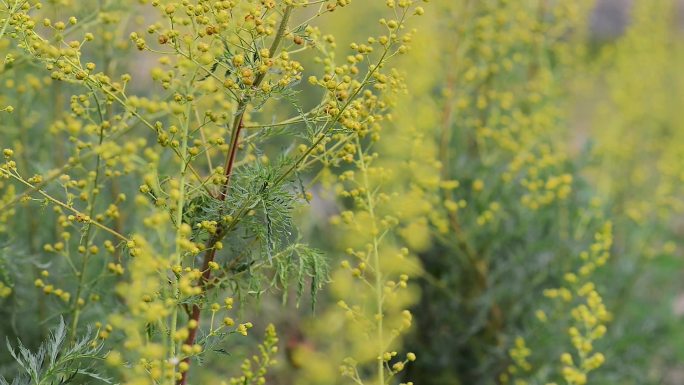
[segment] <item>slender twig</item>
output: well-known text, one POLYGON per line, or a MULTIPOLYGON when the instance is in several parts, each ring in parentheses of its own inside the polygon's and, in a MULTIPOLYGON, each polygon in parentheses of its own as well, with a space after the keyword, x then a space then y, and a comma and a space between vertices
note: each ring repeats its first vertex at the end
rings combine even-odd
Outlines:
MULTIPOLYGON (((75 299, 74 300, 73 317, 71 326, 69 339, 70 343, 74 343, 80 314, 80 299, 84 286, 85 276, 85 272, 91 252, 88 244, 92 230, 91 224, 87 222, 85 233, 81 240, 81 246, 84 246, 86 250, 83 256, 75 299)), ((88 216, 92 218, 95 211, 95 202, 98 195, 95 191, 100 188, 98 186, 99 181, 101 164, 101 156, 99 152, 96 158, 95 173, 93 180, 93 184, 90 199, 88 216)), ((91 88, 100 120, 100 125, 98 146, 102 146, 104 138, 104 116, 100 106, 100 102, 95 93, 91 88)))
POLYGON ((10 172, 7 172, 8 175, 18 181, 30 188, 34 190, 39 194, 54 204, 71 212, 77 216, 83 221, 92 224, 122 240, 128 242, 130 239, 116 231, 100 223, 76 209, 62 202, 48 194, 44 191, 20 177, 10 172))

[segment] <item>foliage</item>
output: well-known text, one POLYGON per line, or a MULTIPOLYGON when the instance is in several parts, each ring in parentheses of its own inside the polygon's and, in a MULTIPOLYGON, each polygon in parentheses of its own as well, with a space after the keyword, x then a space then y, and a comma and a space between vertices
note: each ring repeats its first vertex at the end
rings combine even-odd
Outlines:
POLYGON ((680 253, 683 165, 680 109, 682 48, 673 0, 634 0, 624 31, 610 40, 593 35, 603 2, 547 0, 361 1, 339 0, 1 0, 0 9, 0 221, 0 335, 7 337, 8 349, 0 354, 0 384, 104 383, 143 384, 512 384, 516 385, 675 384, 682 356, 680 253))
MULTIPOLYGON (((89 332, 81 339, 68 346, 66 339, 67 335, 64 320, 60 318, 60 323, 34 354, 19 341, 16 352, 7 339, 7 347, 11 355, 21 367, 25 374, 16 377, 12 380, 12 384, 47 384, 56 382, 63 383, 68 383, 78 376, 86 376, 99 382, 112 383, 106 378, 96 372, 91 371, 86 367, 81 367, 84 363, 101 358, 102 343, 95 338, 95 334, 89 332)), ((0 377, 0 384, 9 384, 5 378, 0 377)))

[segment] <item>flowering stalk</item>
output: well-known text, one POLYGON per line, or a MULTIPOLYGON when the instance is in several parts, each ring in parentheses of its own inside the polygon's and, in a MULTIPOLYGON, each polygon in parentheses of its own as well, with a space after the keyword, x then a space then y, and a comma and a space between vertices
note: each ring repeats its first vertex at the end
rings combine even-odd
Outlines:
POLYGON ((377 376, 379 385, 385 385, 385 362, 383 358, 386 349, 385 346, 383 326, 384 310, 383 311, 384 293, 383 295, 384 282, 378 249, 378 238, 379 230, 375 210, 374 197, 372 196, 373 186, 370 185, 368 177, 368 167, 365 160, 366 155, 358 137, 356 137, 356 145, 359 156, 359 167, 362 174, 362 188, 365 192, 365 198, 371 224, 372 244, 372 256, 373 270, 375 278, 374 283, 375 287, 376 325, 377 363, 377 376))
MULTIPOLYGON (((245 95, 238 103, 235 116, 232 127, 230 143, 224 166, 224 174, 225 182, 221 185, 219 194, 217 198, 221 202, 225 201, 227 196, 230 192, 230 180, 232 175, 241 132, 244 127, 243 120, 250 99, 245 95)), ((202 264, 202 276, 200 282, 200 288, 203 293, 207 290, 211 276, 211 271, 210 264, 214 261, 216 253, 216 243, 222 239, 226 232, 224 229, 220 229, 215 236, 211 237, 207 245, 207 249, 202 264)), ((286 30, 287 26, 293 6, 288 4, 285 9, 276 35, 269 50, 271 54, 275 53, 286 30)), ((201 315, 201 309, 199 304, 193 304, 190 316, 191 322, 199 323, 201 315)), ((193 328, 189 332, 184 344, 190 346, 194 345, 197 333, 197 328, 193 328)), ((189 371, 185 370, 178 381, 178 385, 185 385, 187 381, 189 371)), ((254 88, 258 88, 262 81, 265 79, 266 73, 264 72, 258 76, 254 84, 254 88)), ((189 364, 191 357, 186 357, 183 361, 189 364)))
MULTIPOLYGON (((92 226, 89 221, 86 225, 85 233, 82 239, 80 247, 86 248, 83 256, 76 295, 74 299, 73 318, 72 320, 69 339, 71 343, 75 342, 76 333, 82 306, 84 305, 81 295, 83 289, 87 266, 89 257, 92 252, 98 250, 89 245, 92 226)), ((96 199, 99 195, 99 183, 101 164, 101 155, 97 154, 95 164, 95 174, 93 178, 93 183, 89 203, 88 216, 92 218, 95 211, 95 203, 96 199)), ((98 146, 102 145, 104 138, 105 123, 99 100, 95 97, 100 124, 98 146)))
MULTIPOLYGON (((180 266, 182 262, 182 252, 181 241, 183 238, 183 216, 185 201, 185 179, 187 166, 190 162, 185 160, 187 156, 188 137, 190 121, 191 103, 188 101, 185 113, 185 119, 183 120, 181 134, 181 146, 180 151, 181 157, 179 173, 180 177, 179 184, 179 196, 176 208, 176 224, 177 228, 176 237, 175 266, 180 266)), ((177 353, 176 340, 175 340, 178 318, 178 306, 174 306, 171 317, 171 324, 169 337, 171 348, 171 357, 175 357, 177 353)), ((179 286, 179 277, 176 275, 174 283, 173 292, 175 296, 180 297, 179 286)), ((174 364, 174 370, 172 378, 176 378, 175 372, 176 368, 174 364)))

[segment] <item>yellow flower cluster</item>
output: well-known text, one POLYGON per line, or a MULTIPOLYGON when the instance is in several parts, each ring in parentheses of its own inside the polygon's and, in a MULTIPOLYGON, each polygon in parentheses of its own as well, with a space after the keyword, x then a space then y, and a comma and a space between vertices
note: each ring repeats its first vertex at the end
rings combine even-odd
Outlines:
POLYGON ((576 272, 565 273, 564 279, 568 285, 555 289, 546 289, 544 295, 549 298, 556 298, 566 303, 574 303, 575 305, 570 311, 572 323, 567 332, 575 351, 575 355, 566 352, 561 355, 562 375, 569 384, 578 385, 587 384, 589 372, 598 368, 604 363, 606 357, 600 352, 595 352, 593 343, 604 336, 607 330, 606 323, 610 321, 612 317, 603 303, 602 299, 595 286, 590 280, 591 275, 597 267, 604 266, 610 255, 610 250, 613 241, 612 226, 611 222, 606 222, 601 230, 596 233, 595 241, 588 250, 581 253, 579 257, 582 263, 576 272))
MULTIPOLYGON (((435 155, 433 142, 423 132, 431 124, 400 106, 417 105, 404 96, 405 86, 411 79, 396 71, 379 68, 372 74, 373 92, 366 91, 355 104, 351 104, 341 122, 351 133, 335 134, 312 153, 331 166, 343 167, 335 178, 333 172, 324 174, 325 182, 339 199, 344 208, 330 219, 334 241, 346 255, 332 276, 331 291, 339 299, 337 309, 327 309, 317 315, 305 330, 307 334, 327 342, 319 347, 320 353, 299 345, 292 354, 302 374, 297 379, 303 383, 338 383, 335 361, 341 364, 338 373, 356 383, 384 383, 398 375, 417 357, 413 352, 402 356, 395 348, 401 344, 401 335, 413 324, 413 316, 407 308, 416 298, 409 279, 420 270, 414 257, 402 243, 417 251, 429 245, 430 224, 440 220, 434 207, 440 204, 439 196, 430 194, 440 189, 439 163, 426 163, 427 151, 435 155), (395 106, 391 114, 386 114, 389 106, 395 106), (409 180, 413 184, 406 189, 404 182, 409 180), (401 171, 404 164, 408 164, 407 173, 401 171), (345 314, 340 318, 340 308, 345 314)), ((334 55, 320 58, 328 68, 324 77, 309 78, 311 82, 326 88, 330 96, 327 109, 344 105, 349 84, 345 79, 367 55, 380 50, 383 56, 411 52, 401 60, 414 63, 420 59, 409 50, 414 40, 413 32, 403 33, 405 18, 411 15, 424 15, 424 8, 416 6, 417 1, 387 1, 387 5, 397 16, 392 19, 381 19, 380 24, 388 29, 386 34, 349 44, 355 53, 345 58, 346 64, 334 64, 334 55), (392 41, 399 45, 394 53, 387 50, 392 41)), ((420 27, 430 24, 427 20, 420 27)))
MULTIPOLYGON (((545 289, 543 295, 555 302, 553 312, 549 315, 546 311, 539 309, 535 312, 536 319, 555 333, 556 326, 567 325, 567 335, 574 351, 560 353, 560 366, 557 376, 552 373, 551 377, 563 378, 568 385, 587 385, 590 372, 602 366, 606 359, 603 353, 595 351, 594 343, 604 337, 607 331, 607 323, 611 321, 612 315, 607 309, 595 285, 591 280, 593 274, 598 267, 605 265, 610 255, 610 250, 613 244, 612 224, 608 220, 595 235, 594 241, 587 250, 579 254, 577 268, 563 275, 564 285, 556 288, 545 289)), ((548 365, 545 361, 539 361, 540 371, 531 364, 532 352, 522 337, 518 337, 509 352, 512 363, 499 377, 500 381, 520 385, 530 384, 536 372, 542 372, 541 367, 548 365)), ((553 385, 557 382, 548 382, 547 385, 553 385)))
POLYGON ((277 360, 273 356, 278 353, 278 345, 279 340, 277 336, 274 324, 269 324, 266 328, 263 343, 259 345, 260 356, 254 355, 251 360, 247 359, 241 364, 242 376, 232 378, 227 382, 221 382, 222 385, 261 385, 266 384, 266 374, 269 367, 277 364, 277 360))
POLYGON ((348 270, 353 277, 344 299, 338 303, 346 312, 348 320, 354 323, 351 328, 367 335, 375 342, 369 347, 363 347, 362 352, 357 353, 353 361, 347 360, 341 368, 342 374, 362 383, 367 380, 362 377, 358 367, 368 362, 376 361, 375 377, 379 383, 384 383, 386 377, 391 377, 402 371, 409 359, 396 361, 397 352, 389 350, 392 342, 411 326, 412 320, 411 312, 405 309, 406 299, 402 293, 408 286, 410 268, 403 266, 409 264, 408 249, 402 249, 397 253, 395 247, 385 239, 391 237, 399 220, 391 215, 383 214, 391 196, 383 191, 383 187, 392 177, 392 173, 384 167, 373 166, 375 155, 369 154, 364 145, 363 138, 356 138, 357 158, 354 163, 358 171, 358 176, 344 178, 344 188, 340 195, 353 197, 355 211, 342 212, 340 226, 343 236, 344 243, 348 246, 347 253, 353 260, 344 260, 341 265, 342 269, 348 270), (373 295, 361 294, 361 289, 375 292, 373 295))
POLYGON ((125 337, 123 347, 127 350, 116 352, 112 357, 111 352, 108 362, 114 366, 120 366, 123 360, 132 364, 132 370, 125 376, 129 384, 146 384, 174 377, 173 363, 165 360, 167 348, 163 343, 148 339, 144 332, 146 324, 157 324, 163 321, 170 312, 169 307, 164 298, 157 294, 163 292, 163 284, 159 278, 159 274, 168 263, 168 259, 161 257, 154 252, 149 244, 143 237, 135 236, 126 244, 131 254, 135 256, 128 264, 128 269, 130 276, 130 282, 121 282, 117 287, 117 294, 125 301, 128 308, 128 315, 116 314, 111 317, 111 323, 115 329, 122 331, 125 337))
MULTIPOLYGON (((44 294, 48 295, 52 294, 59 298, 63 301, 68 303, 70 301, 71 295, 70 293, 61 289, 57 288, 51 284, 46 284, 43 279, 39 278, 34 281, 34 285, 42 290, 44 294)), ((47 278, 49 274, 45 269, 42 273, 43 278, 47 278)))
MULTIPOLYGON (((3 233, 7 231, 7 224, 11 218, 13 218, 17 211, 10 205, 16 197, 16 190, 15 186, 4 181, 2 179, 6 178, 4 172, 0 172, 0 188, 3 192, 0 198, 0 207, 4 208, 0 211, 0 233, 3 233)), ((10 150, 5 154, 8 154, 10 150)), ((0 167, 5 167, 4 165, 0 167)))
POLYGON ((11 295, 12 293, 12 288, 4 283, 5 282, 0 281, 0 298, 5 298, 11 295))
POLYGON ((428 249, 433 240, 433 229, 441 235, 449 233, 450 228, 449 218, 443 208, 450 207, 454 212, 466 205, 465 200, 451 201, 451 195, 457 192, 460 185, 459 181, 450 179, 446 171, 447 165, 433 136, 443 122, 441 115, 435 112, 439 110, 439 98, 426 98, 417 104, 413 95, 431 94, 440 84, 440 78, 426 75, 441 73, 440 62, 433 58, 440 54, 439 45, 433 43, 438 35, 440 12, 438 4, 431 4, 436 9, 427 13, 420 19, 417 28, 421 32, 412 39, 411 46, 416 47, 403 57, 399 64, 408 71, 403 77, 410 94, 397 96, 396 105, 392 112, 391 119, 384 131, 393 139, 380 141, 378 147, 381 162, 396 170, 392 175, 395 194, 388 203, 399 222, 398 233, 407 246, 414 252, 421 252, 428 249), (413 68, 421 68, 420 74, 409 70, 413 68))
MULTIPOLYGON (((516 337, 513 348, 509 349, 509 355, 513 361, 515 365, 508 368, 508 373, 515 374, 519 369, 527 372, 531 370, 532 366, 527 359, 531 355, 531 351, 526 345, 525 340, 521 337, 516 337)), ((507 381, 508 377, 504 375, 502 378, 502 382, 507 381)))
MULTIPOLYGON (((60 290, 45 277, 36 277, 35 285, 65 302, 71 319, 70 338, 74 341, 82 323, 105 316, 96 304, 100 287, 116 287, 117 310, 109 313, 111 327, 102 334, 118 333, 123 345, 107 354, 106 362, 119 370, 124 384, 186 384, 193 358, 203 353, 206 338, 221 338, 232 333, 248 336, 251 322, 238 323, 205 297, 210 290, 230 290, 228 267, 215 255, 224 248, 222 239, 244 219, 256 216, 256 209, 229 211, 225 204, 234 186, 236 170, 257 165, 270 166, 275 158, 292 158, 274 168, 278 175, 260 190, 275 189, 317 163, 326 166, 314 182, 333 167, 361 166, 362 180, 352 175, 334 182, 349 187, 339 196, 381 203, 391 200, 389 195, 370 193, 370 186, 383 178, 384 168, 369 166, 377 157, 371 149, 378 140, 396 96, 405 92, 403 75, 386 64, 392 57, 407 53, 414 35, 405 22, 426 12, 413 0, 386 1, 386 17, 379 20, 380 33, 349 43, 346 54, 338 57, 336 37, 323 33, 312 21, 349 5, 350 1, 260 0, 200 1, 138 0, 81 4, 69 0, 45 5, 33 0, 4 3, 0 37, 7 37, 0 48, 10 50, 0 69, 3 75, 23 60, 39 68, 9 82, 0 102, 41 97, 54 107, 42 117, 27 113, 25 105, 8 106, 2 111, 30 117, 16 124, 27 132, 41 126, 54 144, 54 158, 40 160, 56 166, 52 171, 37 170, 31 162, 33 141, 17 133, 17 145, 4 151, 5 163, 1 166, 0 233, 13 214, 15 203, 38 201, 53 208, 55 234, 41 240, 44 252, 55 261, 53 269, 74 278, 60 290), (219 208, 217 218, 187 219, 204 208, 206 198, 219 208), (271 157, 270 137, 285 135, 292 145, 271 157), (149 77, 132 67, 127 74, 124 61, 132 57, 150 63, 149 77), (52 19, 78 7, 83 13, 60 20, 52 19), (285 114, 295 116, 277 121, 271 117, 285 114), (300 100, 297 94, 303 85, 307 93, 300 100), (132 196, 130 186, 140 186, 132 196), (302 128, 295 136, 291 127, 302 128), (17 194, 16 185, 26 190, 17 194)), ((408 275, 403 273, 385 277, 378 264, 377 250, 354 246, 361 258, 355 276, 378 278, 381 297, 394 298, 407 287, 408 275)), ((397 217, 371 215, 367 208, 355 216, 378 227, 374 237, 397 226, 397 217)), ((260 369, 245 364, 239 383, 263 383, 268 357, 253 361, 260 369)), ((410 326, 411 314, 398 312, 398 318, 376 329, 399 332, 410 326)), ((396 374, 416 355, 409 355, 403 364, 394 357, 388 374, 396 374)), ((275 330, 268 329, 264 347, 275 354, 275 330)), ((238 250, 230 244, 234 263, 252 250, 238 250)), ((407 253, 392 248, 388 253, 408 259, 407 253)), ((302 186, 301 197, 309 200, 313 195, 302 186)), ((271 221, 266 213, 266 231, 271 238, 271 221)), ((406 221, 406 234, 417 234, 406 221)))
MULTIPOLYGON (((475 134, 470 137, 461 135, 462 151, 478 157, 484 166, 503 168, 499 180, 475 181, 472 186, 475 193, 486 196, 491 189, 518 184, 522 189, 519 202, 494 202, 503 205, 502 210, 509 210, 509 205, 521 203, 530 210, 536 210, 568 197, 572 189, 572 176, 560 171, 567 157, 562 148, 550 143, 558 136, 560 123, 564 119, 558 92, 567 69, 571 67, 579 45, 563 36, 582 27, 590 2, 584 1, 571 5, 562 3, 542 4, 511 1, 483 1, 471 6, 454 6, 455 10, 467 10, 456 15, 463 36, 450 60, 456 64, 447 87, 446 98, 455 108, 446 110, 448 119, 455 119, 462 132, 475 134), (552 67, 541 54, 542 50, 551 56, 562 57, 561 66, 552 67)), ((474 222, 480 225, 491 221, 495 210, 490 208, 478 213, 474 222)), ((454 133, 448 133, 441 140, 452 140, 454 133)))
MULTIPOLYGON (((616 214, 626 213, 636 226, 645 227, 667 224, 684 211, 681 188, 684 169, 681 147, 684 141, 678 101, 684 94, 684 81, 678 64, 684 53, 681 43, 672 35, 673 15, 677 3, 669 0, 653 1, 636 1, 631 13, 633 21, 619 39, 605 47, 593 70, 599 75, 591 78, 605 81, 607 98, 597 101, 593 114, 591 137, 595 138, 594 154, 600 161, 592 170, 595 183, 613 204, 616 214)), ((658 245, 667 242, 662 231, 657 236, 639 240, 639 244, 631 247, 646 251, 643 256, 652 256, 658 253, 658 245)))

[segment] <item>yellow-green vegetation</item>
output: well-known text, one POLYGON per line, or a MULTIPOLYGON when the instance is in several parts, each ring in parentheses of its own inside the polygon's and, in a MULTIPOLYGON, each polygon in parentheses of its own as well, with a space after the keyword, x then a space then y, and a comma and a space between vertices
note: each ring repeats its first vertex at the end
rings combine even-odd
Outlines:
POLYGON ((0 384, 221 384, 496 385, 678 384, 678 363, 684 360, 680 252, 684 143, 680 106, 684 89, 683 50, 675 0, 626 1, 624 28, 609 37, 598 33, 604 1, 518 0, 0 0, 0 295, 0 337, 7 337, 7 349, 0 349, 0 384))

